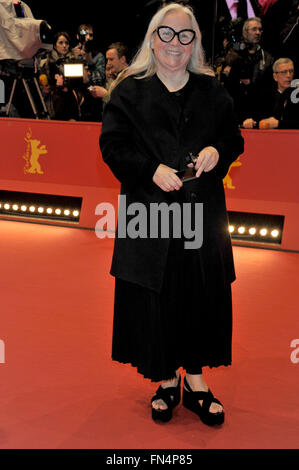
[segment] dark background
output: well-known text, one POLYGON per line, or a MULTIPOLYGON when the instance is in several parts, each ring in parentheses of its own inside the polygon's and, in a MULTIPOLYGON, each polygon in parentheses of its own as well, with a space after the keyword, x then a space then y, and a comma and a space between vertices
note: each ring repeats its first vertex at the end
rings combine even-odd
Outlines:
MULTIPOLYGON (((95 38, 99 45, 102 52, 104 52, 109 44, 116 41, 124 42, 129 48, 131 54, 134 54, 138 48, 145 34, 149 21, 161 3, 159 0, 124 0, 112 1, 98 0, 92 1, 84 0, 80 2, 57 0, 50 0, 46 1, 38 0, 25 0, 25 2, 30 7, 35 18, 47 21, 51 26, 54 33, 60 31, 66 31, 70 33, 73 38, 79 25, 83 23, 91 23, 94 27, 95 38)), ((198 4, 200 3, 200 7, 201 13, 203 8, 203 2, 194 0, 188 2, 194 9, 197 17, 198 4)), ((209 5, 213 4, 213 0, 205 0, 209 5)))
POLYGON ((25 0, 25 3, 30 7, 35 18, 47 21, 51 26, 54 33, 60 31, 67 31, 74 37, 78 26, 83 23, 87 23, 92 24, 94 28, 95 38, 104 52, 109 44, 116 41, 122 41, 132 50, 137 48, 145 33, 148 19, 151 11, 155 10, 155 4, 151 7, 145 7, 148 1, 137 0, 121 1, 108 1, 102 0, 92 1, 84 0, 81 2, 77 2, 58 0, 43 1, 39 0, 25 0))

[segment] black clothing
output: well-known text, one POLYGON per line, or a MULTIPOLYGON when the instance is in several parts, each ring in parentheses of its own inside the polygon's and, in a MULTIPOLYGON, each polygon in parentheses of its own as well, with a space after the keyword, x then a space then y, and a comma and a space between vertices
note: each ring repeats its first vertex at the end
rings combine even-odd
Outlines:
MULTIPOLYGON (((158 166, 162 163, 178 170, 185 168, 185 159, 189 152, 197 154, 205 147, 214 146, 220 154, 219 162, 212 171, 202 174, 199 180, 189 183, 185 190, 187 200, 193 193, 205 206, 204 214, 205 242, 202 250, 207 258, 205 268, 207 275, 213 277, 210 265, 210 257, 213 252, 223 267, 223 277, 229 282, 235 278, 229 234, 222 230, 226 225, 226 216, 224 194, 222 179, 226 174, 230 165, 243 151, 243 141, 236 123, 231 100, 226 91, 215 79, 208 76, 191 74, 186 89, 186 96, 182 119, 179 120, 180 110, 167 89, 156 75, 146 79, 127 78, 116 87, 104 110, 102 131, 100 141, 103 158, 121 183, 121 194, 126 195, 127 205, 136 202, 143 203, 148 209, 150 203, 175 202, 178 192, 165 193, 153 183, 152 178, 158 166)), ((128 238, 116 238, 112 269, 112 274, 123 279, 157 291, 161 290, 166 262, 169 239, 138 238, 132 239, 128 238)))
MULTIPOLYGON (((116 278, 112 359, 136 366, 139 372, 155 382, 174 377, 176 369, 181 366, 194 373, 200 373, 201 367, 227 365, 231 364, 231 343, 232 321, 230 286, 235 276, 222 181, 231 163, 243 150, 243 142, 233 114, 232 101, 225 90, 215 79, 208 76, 191 74, 185 89, 171 94, 156 75, 146 79, 125 78, 113 91, 103 113, 103 126, 100 141, 103 158, 121 182, 121 193, 126 196, 127 207, 135 202, 142 203, 149 212, 153 203, 180 204, 190 202, 194 216, 195 203, 203 203, 203 245, 196 249, 184 249, 185 235, 175 239, 174 232, 175 226, 171 226, 169 237, 145 238, 116 238, 111 272, 116 278), (219 151, 219 162, 213 170, 202 174, 200 178, 185 184, 183 190, 166 193, 151 180, 160 162, 175 169, 183 169, 188 152, 196 154, 206 146, 213 146, 219 151)), ((124 213, 120 207, 119 212, 119 222, 124 213)))
POLYGON ((131 363, 145 377, 157 382, 175 377, 175 371, 182 366, 188 373, 201 374, 204 366, 214 367, 231 365, 232 316, 231 291, 231 283, 223 284, 215 271, 215 284, 212 290, 207 291, 201 275, 201 262, 199 254, 191 250, 180 249, 181 240, 172 240, 169 249, 163 285, 160 294, 135 284, 116 278, 112 356, 113 360, 123 363, 131 363))
POLYGON ((299 42, 299 10, 297 7, 293 15, 289 18, 281 32, 280 37, 280 47, 279 49, 281 57, 287 57, 293 60, 295 68, 295 72, 298 72, 299 62, 298 44, 299 42))
POLYGON ((240 124, 246 119, 252 116, 259 104, 259 98, 269 86, 270 78, 270 72, 272 74, 271 66, 273 62, 272 56, 266 51, 259 47, 254 53, 250 53, 247 46, 245 49, 239 51, 232 64, 230 72, 227 78, 224 77, 223 84, 233 98, 238 120, 240 124), (242 80, 249 80, 249 84, 246 83, 242 80))
POLYGON ((53 48, 48 54, 46 59, 41 61, 39 68, 39 74, 41 75, 45 74, 47 76, 48 82, 51 88, 51 96, 53 111, 51 118, 58 120, 68 120, 72 119, 77 120, 79 119, 79 101, 72 85, 70 81, 64 79, 64 86, 57 86, 55 76, 58 75, 64 76, 64 65, 72 62, 76 58, 71 51, 64 55, 60 54, 53 48))
MULTIPOLYGON (((222 31, 228 27, 232 20, 230 11, 225 0, 217 0, 217 14, 216 23, 214 26, 214 14, 215 0, 210 1, 204 0, 197 0, 196 5, 198 13, 197 18, 202 33, 203 41, 203 46, 207 57, 210 58, 212 54, 212 43, 213 29, 215 25, 215 55, 217 56, 222 48, 223 35, 222 31)), ((246 20, 248 17, 247 4, 246 0, 242 0, 239 3, 237 13, 239 18, 246 20)), ((256 16, 259 17, 260 8, 258 0, 250 0, 251 5, 256 16)))
POLYGON ((294 28, 294 29, 288 39, 287 37, 295 24, 298 14, 297 8, 298 4, 298 0, 278 0, 275 4, 271 6, 263 17, 263 46, 277 59, 281 57, 286 57, 291 58, 294 62, 298 54, 298 49, 296 41, 296 37, 298 40, 298 26, 294 28))
POLYGON ((299 102, 298 104, 299 92, 294 88, 290 87, 282 93, 275 89, 274 88, 269 92, 260 97, 260 106, 253 115, 253 120, 258 121, 272 117, 276 118, 279 122, 278 129, 299 129, 299 102), (293 98, 292 100, 292 95, 294 92, 293 98))

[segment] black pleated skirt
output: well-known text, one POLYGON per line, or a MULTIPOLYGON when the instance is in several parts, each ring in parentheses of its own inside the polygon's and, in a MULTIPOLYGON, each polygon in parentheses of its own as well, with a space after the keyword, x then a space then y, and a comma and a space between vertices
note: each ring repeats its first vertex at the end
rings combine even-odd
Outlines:
POLYGON ((207 286, 202 275, 202 261, 200 255, 200 250, 184 249, 182 239, 173 239, 170 244, 162 291, 158 293, 141 286, 116 278, 115 283, 115 296, 112 353, 112 359, 122 363, 128 363, 137 368, 137 371, 154 382, 171 379, 175 376, 175 370, 182 366, 189 374, 201 373, 201 368, 205 366, 214 367, 231 365, 232 315, 231 285, 224 283, 220 275, 216 271, 213 285, 207 286))

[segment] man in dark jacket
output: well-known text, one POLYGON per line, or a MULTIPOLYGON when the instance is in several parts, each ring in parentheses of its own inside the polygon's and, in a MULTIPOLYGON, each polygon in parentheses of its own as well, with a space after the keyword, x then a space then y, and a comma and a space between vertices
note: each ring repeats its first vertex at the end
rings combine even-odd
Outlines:
POLYGON ((273 65, 273 77, 277 87, 271 89, 269 93, 265 94, 261 102, 260 110, 258 108, 252 117, 247 119, 243 122, 243 127, 248 128, 256 127, 260 120, 260 127, 274 129, 278 128, 283 129, 299 129, 299 105, 296 92, 291 86, 294 75, 294 65, 291 59, 285 58, 279 58, 273 65))
POLYGON ((212 44, 213 42, 212 37, 213 27, 215 27, 215 54, 216 56, 221 49, 222 30, 228 28, 232 21, 235 21, 237 18, 244 21, 249 18, 259 16, 260 8, 258 0, 217 0, 217 14, 215 19, 215 0, 210 1, 202 0, 196 1, 196 11, 198 8, 198 19, 203 37, 203 44, 207 57, 211 58, 212 52, 212 44), (216 18, 216 25, 213 24, 216 18))
POLYGON ((243 42, 230 68, 224 81, 225 86, 234 100, 236 111, 238 115, 239 123, 241 123, 253 113, 257 106, 257 98, 263 88, 267 86, 268 71, 269 71, 273 62, 272 56, 260 46, 262 34, 262 21, 258 18, 252 18, 245 21, 243 28, 243 42))

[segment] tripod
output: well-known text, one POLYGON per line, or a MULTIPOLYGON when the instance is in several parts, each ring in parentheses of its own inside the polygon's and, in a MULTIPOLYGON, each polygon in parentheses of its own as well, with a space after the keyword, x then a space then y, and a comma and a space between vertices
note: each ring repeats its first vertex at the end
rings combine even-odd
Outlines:
POLYGON ((34 115, 36 119, 44 118, 50 119, 49 113, 37 80, 34 74, 33 66, 26 66, 24 63, 20 62, 17 65, 18 69, 15 76, 12 87, 6 111, 6 115, 9 116, 10 111, 13 101, 17 84, 19 83, 23 85, 25 91, 32 109, 34 115), (39 110, 33 97, 33 93, 35 93, 38 99, 40 105, 39 110), (25 68, 27 68, 27 76, 25 76, 25 68), (33 86, 33 90, 30 89, 31 84, 33 86))

